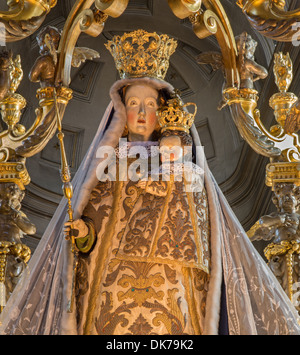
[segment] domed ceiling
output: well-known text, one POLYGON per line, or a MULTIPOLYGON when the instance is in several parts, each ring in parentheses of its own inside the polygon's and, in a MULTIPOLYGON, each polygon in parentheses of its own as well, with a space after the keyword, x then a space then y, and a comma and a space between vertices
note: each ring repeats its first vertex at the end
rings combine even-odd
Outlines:
MULTIPOLYGON (((74 97, 69 104, 63 120, 67 156, 73 176, 78 168, 90 144, 104 112, 110 100, 108 93, 111 86, 118 78, 113 59, 103 44, 114 35, 141 28, 150 31, 167 34, 178 40, 177 50, 171 58, 170 67, 166 80, 180 91, 185 102, 195 102, 199 108, 195 122, 212 172, 238 218, 247 231, 258 218, 272 209, 270 189, 265 186, 264 179, 266 159, 258 155, 242 140, 232 119, 228 107, 219 111, 217 107, 221 99, 223 80, 222 71, 213 71, 209 65, 198 65, 195 59, 198 54, 210 51, 219 51, 219 46, 214 36, 201 40, 196 37, 188 20, 180 20, 173 14, 165 0, 130 0, 126 12, 117 19, 109 18, 101 35, 95 39, 82 33, 77 45, 92 48, 100 53, 100 58, 87 62, 79 68, 72 71, 72 81, 70 85, 74 92, 74 97)), ((27 243, 34 251, 62 196, 61 184, 59 171, 60 165, 60 154, 58 141, 55 136, 40 154, 27 160, 27 166, 31 179, 31 184, 26 187, 26 196, 23 202, 23 210, 37 227, 37 234, 27 238, 27 243)), ((294 62, 294 83, 290 90, 297 94, 299 90, 297 83, 299 60, 299 49, 287 43, 277 43, 264 37, 253 31, 241 10, 232 0, 223 0, 222 4, 229 19, 235 36, 246 30, 258 43, 255 60, 269 70, 268 78, 256 83, 256 88, 260 94, 259 108, 265 125, 270 126, 273 120, 273 114, 267 102, 276 90, 272 70, 272 59, 275 51, 289 51, 294 62)), ((35 108, 39 105, 35 95, 39 85, 29 82, 28 74, 35 60, 39 56, 35 35, 21 41, 8 44, 8 48, 12 48, 14 55, 20 54, 25 75, 18 92, 26 98, 27 106, 23 114, 21 123, 27 127, 31 125, 35 117, 35 108)), ((58 0, 57 4, 48 15, 43 25, 51 25, 62 29, 75 0, 58 0)))

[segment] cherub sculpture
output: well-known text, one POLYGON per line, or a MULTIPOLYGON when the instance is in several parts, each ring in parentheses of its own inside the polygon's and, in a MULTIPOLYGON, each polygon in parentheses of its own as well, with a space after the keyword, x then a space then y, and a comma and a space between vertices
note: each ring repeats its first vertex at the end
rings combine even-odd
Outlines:
MULTIPOLYGON (((33 82, 40 82, 40 85, 42 88, 47 87, 51 87, 55 86, 55 81, 56 69, 58 61, 58 52, 59 44, 61 37, 60 31, 56 28, 51 26, 47 26, 40 31, 37 36, 37 40, 40 50, 40 55, 35 62, 29 74, 29 79, 33 82)), ((76 47, 74 50, 72 60, 72 67, 78 67, 87 60, 91 60, 99 57, 99 53, 91 49, 83 47, 76 47)))
POLYGON ((40 50, 40 55, 35 62, 29 74, 29 79, 33 82, 40 82, 41 87, 45 87, 54 86, 55 80, 55 72, 58 59, 57 52, 61 35, 59 31, 55 28, 51 26, 47 26, 40 31, 37 36, 37 40, 40 50))
POLYGON ((272 240, 263 251, 268 261, 268 265, 287 294, 299 312, 300 310, 298 299, 299 294, 294 292, 294 285, 298 285, 299 275, 299 267, 300 223, 300 216, 299 212, 300 204, 300 187, 292 183, 282 183, 275 184, 273 201, 278 211, 262 217, 259 220, 250 230, 248 235, 252 241, 257 240, 263 240, 268 241, 272 240))
MULTIPOLYGON (((254 54, 257 46, 257 42, 248 34, 244 31, 242 34, 236 37, 236 41, 238 54, 237 59, 237 65, 240 77, 240 89, 253 89, 254 86, 253 83, 258 80, 263 79, 267 77, 268 73, 267 69, 255 62, 254 54)), ((222 54, 218 52, 208 52, 200 54, 197 58, 197 62, 200 64, 210 64, 213 70, 217 70, 221 69, 224 74, 224 66, 223 61, 222 54)), ((220 110, 226 106, 227 104, 226 100, 223 99, 220 103, 218 109, 220 110)), ((224 83, 223 90, 225 89, 227 83, 224 83)))
POLYGON ((36 228, 34 224, 30 222, 26 215, 21 210, 21 201, 23 200, 25 193, 14 183, 2 183, 0 186, 0 222, 1 226, 0 247, 5 246, 9 247, 10 251, 7 253, 6 268, 6 276, 5 280, 7 291, 11 293, 24 269, 26 264, 30 257, 30 249, 25 245, 21 241, 24 235, 31 235, 36 233, 36 228))
POLYGON ((237 60, 239 75, 240 73, 240 88, 246 88, 253 89, 253 83, 258 80, 267 78, 268 73, 267 69, 255 62, 254 54, 257 46, 257 42, 248 34, 244 31, 242 34, 236 37, 236 41, 238 54, 238 62, 237 60))
POLYGON ((262 217, 259 220, 250 230, 248 234, 252 241, 261 240, 269 241, 273 239, 273 243, 279 243, 283 241, 296 242, 300 242, 300 232, 299 228, 300 216, 299 212, 300 202, 300 188, 291 183, 277 183, 274 192, 274 196, 272 200, 278 211, 262 217))

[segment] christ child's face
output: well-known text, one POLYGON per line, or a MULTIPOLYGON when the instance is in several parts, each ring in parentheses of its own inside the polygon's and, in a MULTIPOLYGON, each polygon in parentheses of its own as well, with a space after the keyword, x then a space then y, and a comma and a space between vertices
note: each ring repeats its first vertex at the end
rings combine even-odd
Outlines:
POLYGON ((155 129, 157 124, 157 120, 156 113, 158 106, 158 91, 149 86, 143 85, 133 85, 128 87, 126 91, 125 98, 125 104, 127 116, 128 137, 129 141, 146 141, 151 140, 151 137, 155 129))
POLYGON ((163 137, 160 142, 161 163, 175 162, 182 158, 183 154, 183 150, 180 137, 179 137, 175 135, 171 135, 173 136, 163 137))

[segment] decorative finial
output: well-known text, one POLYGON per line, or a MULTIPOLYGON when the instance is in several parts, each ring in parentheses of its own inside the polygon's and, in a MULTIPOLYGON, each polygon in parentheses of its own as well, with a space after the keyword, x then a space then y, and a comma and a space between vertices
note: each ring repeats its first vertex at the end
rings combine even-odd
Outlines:
POLYGON ((287 92, 290 86, 293 79, 293 64, 290 57, 289 53, 285 54, 281 52, 274 54, 274 65, 273 70, 275 77, 276 84, 279 90, 283 93, 287 92))

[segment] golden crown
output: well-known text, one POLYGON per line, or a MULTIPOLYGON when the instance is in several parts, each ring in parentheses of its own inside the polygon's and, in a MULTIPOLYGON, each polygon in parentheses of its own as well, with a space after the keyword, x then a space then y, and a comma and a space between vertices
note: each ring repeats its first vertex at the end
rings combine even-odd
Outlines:
POLYGON ((164 79, 165 76, 169 67, 169 58, 174 53, 177 46, 177 41, 168 37, 167 35, 158 35, 156 32, 150 33, 140 29, 129 33, 126 33, 122 36, 116 36, 105 45, 114 58, 121 79, 143 77, 149 77, 161 79, 164 79))
POLYGON ((197 107, 195 103, 188 103, 184 104, 178 96, 167 101, 166 105, 162 106, 157 110, 157 114, 158 122, 161 128, 161 133, 167 130, 172 130, 183 131, 188 133, 194 121, 197 111, 197 107), (194 106, 194 113, 189 113, 185 107, 194 106))

